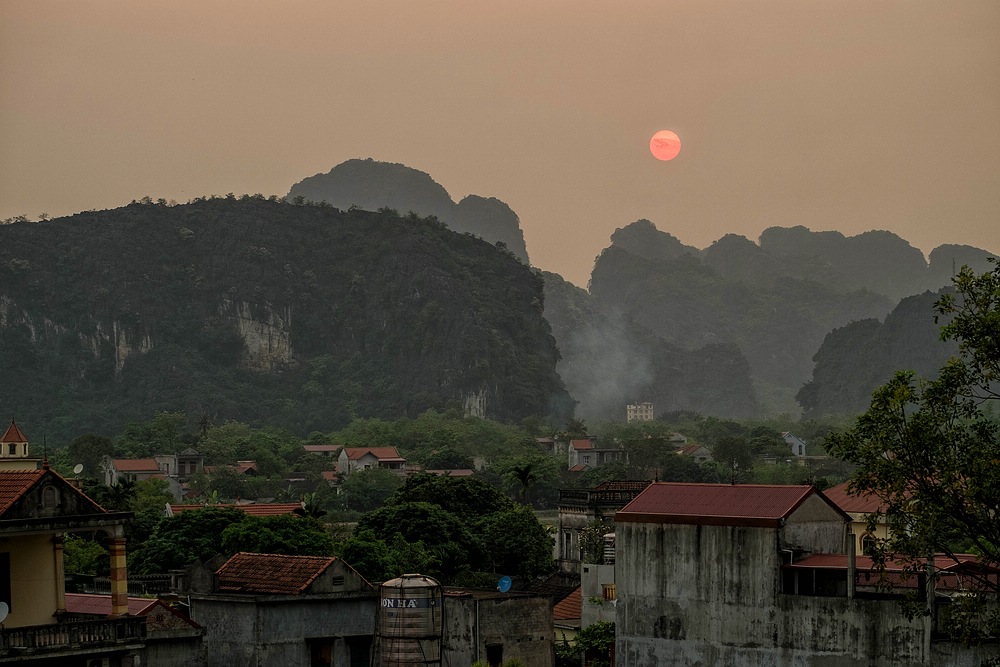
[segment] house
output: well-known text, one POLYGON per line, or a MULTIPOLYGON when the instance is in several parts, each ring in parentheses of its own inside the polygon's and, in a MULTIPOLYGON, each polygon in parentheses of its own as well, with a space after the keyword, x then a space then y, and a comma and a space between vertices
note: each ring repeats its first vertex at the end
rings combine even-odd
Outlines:
POLYGON ((194 449, 188 448, 177 454, 158 454, 153 457, 138 459, 118 459, 107 456, 103 457, 100 466, 101 475, 106 486, 114 486, 122 482, 137 482, 152 478, 162 479, 167 482, 169 492, 179 501, 186 491, 186 483, 193 474, 205 472, 204 457, 194 449))
POLYGON ((824 495, 832 501, 851 518, 850 530, 855 541, 855 549, 857 554, 864 554, 868 552, 868 543, 873 539, 886 539, 888 535, 888 528, 885 522, 884 517, 876 523, 870 532, 868 525, 868 515, 873 514, 881 510, 881 503, 877 496, 866 494, 855 494, 848 491, 849 481, 824 490, 824 495))
POLYGON ((584 466, 591 469, 598 468, 608 464, 625 460, 625 453, 623 449, 617 446, 607 447, 599 447, 594 438, 571 440, 568 447, 568 468, 572 469, 576 466, 584 466))
POLYGON ((341 558, 240 553, 228 560, 208 578, 191 577, 190 581, 206 581, 210 585, 188 591, 191 618, 204 627, 207 664, 238 667, 249 664, 295 666, 369 664, 374 634, 377 591, 341 558))
MULTIPOLYGON (((885 666, 946 665, 978 665, 983 658, 1000 654, 996 646, 974 648, 939 639, 937 622, 942 613, 908 618, 896 600, 860 591, 871 566, 856 555, 847 534, 851 518, 819 491, 810 486, 792 486, 653 483, 616 514, 617 664, 623 667, 705 664, 724 665, 799 665, 803 667, 833 667, 863 664, 885 666)), ((932 607, 942 604, 931 577, 920 585, 932 607)))
POLYGON ((706 447, 696 443, 680 446, 676 451, 678 455, 690 457, 695 463, 702 464, 712 459, 711 451, 706 447))
POLYGON ((165 479, 167 475, 155 458, 135 459, 115 459, 107 455, 102 459, 101 468, 105 486, 115 486, 121 482, 136 482, 151 478, 165 479))
POLYGON ((141 658, 145 643, 146 618, 128 616, 124 525, 129 513, 108 512, 44 464, 41 469, 28 471, 0 470, 0 599, 6 606, 7 613, 0 624, 0 662, 16 662, 27 665, 80 664, 92 658, 109 665, 134 665, 141 658), (63 563, 63 537, 67 532, 106 532, 112 593, 108 615, 100 620, 72 621, 65 618, 67 609, 63 563))
POLYGON ((36 470, 42 467, 42 459, 29 456, 29 442, 13 419, 0 439, 0 470, 36 470))
POLYGON ((652 402, 645 402, 636 404, 628 404, 626 407, 626 422, 641 421, 652 421, 654 418, 654 411, 652 402))
POLYGON ((615 513, 627 504, 652 482, 645 480, 608 481, 592 489, 564 489, 559 491, 558 510, 558 526, 554 549, 554 555, 561 571, 571 573, 579 573, 583 556, 580 540, 580 532, 596 522, 602 522, 613 526, 615 513))
POLYGON ((303 445, 303 449, 306 454, 313 454, 329 458, 336 459, 338 456, 342 446, 329 444, 308 444, 303 445))
POLYGON ((343 474, 348 475, 358 470, 378 467, 387 469, 401 475, 405 473, 406 460, 400 455, 396 447, 346 447, 341 450, 338 460, 338 470, 343 474))
POLYGON ((556 601, 553 609, 554 639, 557 643, 566 642, 573 644, 581 627, 582 609, 583 603, 581 587, 578 587, 560 600, 556 601))
MULTIPOLYGON (((146 636, 142 663, 150 665, 188 665, 201 664, 203 627, 161 600, 153 598, 127 597, 128 616, 146 618, 146 636)), ((63 621, 97 621, 107 618, 111 609, 111 595, 65 593, 66 611, 63 621)))
POLYGON ((797 457, 806 457, 806 443, 802 440, 790 432, 783 432, 781 435, 783 439, 790 449, 791 455, 797 457))

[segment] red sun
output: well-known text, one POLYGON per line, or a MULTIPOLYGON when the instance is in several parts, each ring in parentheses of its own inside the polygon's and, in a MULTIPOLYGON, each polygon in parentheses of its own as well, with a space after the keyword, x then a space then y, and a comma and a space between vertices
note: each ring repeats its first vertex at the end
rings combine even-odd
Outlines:
POLYGON ((679 154, 681 147, 681 143, 677 134, 668 130, 660 130, 654 134, 650 140, 650 151, 655 158, 662 161, 668 161, 673 159, 679 154))

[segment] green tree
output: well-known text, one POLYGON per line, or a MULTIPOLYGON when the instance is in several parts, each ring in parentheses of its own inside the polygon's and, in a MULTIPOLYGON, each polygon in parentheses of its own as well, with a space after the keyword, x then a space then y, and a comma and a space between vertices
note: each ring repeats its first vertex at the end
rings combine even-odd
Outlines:
POLYGON ((719 439, 711 448, 713 460, 719 465, 728 477, 727 481, 735 482, 748 480, 752 472, 753 464, 753 454, 746 437, 724 436, 719 439))
POLYGON ((279 515, 277 516, 246 516, 239 522, 231 524, 223 531, 222 538, 223 553, 227 556, 239 552, 268 553, 272 554, 328 556, 334 553, 334 542, 322 523, 316 519, 291 515, 279 515))
POLYGON ((399 488, 402 483, 399 476, 389 470, 377 467, 357 471, 347 476, 340 488, 339 500, 344 508, 360 512, 368 512, 381 506, 399 488))
POLYGON ((86 479, 101 479, 100 464, 104 456, 114 456, 114 442, 109 438, 91 433, 87 433, 76 438, 70 442, 67 448, 71 465, 82 464, 83 468, 82 477, 86 479))
POLYGON ((465 522, 470 523, 488 514, 513 508, 515 503, 493 486, 475 477, 462 478, 438 476, 427 474, 418 474, 409 478, 386 503, 397 504, 412 502, 424 502, 436 504, 465 522))
POLYGON ((70 533, 64 536, 64 569, 66 574, 97 575, 107 575, 110 565, 108 551, 100 541, 70 533))
MULTIPOLYGON (((891 555, 904 561, 911 572, 923 570, 927 556, 938 553, 937 560, 953 561, 957 551, 973 550, 985 565, 1000 566, 1000 430, 994 407, 1000 404, 1000 264, 991 271, 978 276, 965 266, 955 279, 955 293, 942 296, 935 306, 938 317, 946 322, 941 331, 942 340, 953 340, 959 343, 959 356, 952 358, 933 380, 920 379, 910 372, 899 372, 892 380, 874 392, 870 408, 848 432, 828 436, 827 445, 831 453, 858 466, 850 486, 853 492, 874 494, 882 501, 883 517, 890 529, 890 538, 876 544, 875 555, 879 560, 891 555)), ((984 616, 973 614, 955 630, 968 641, 1000 632, 1000 615, 984 616)))
POLYGON ((588 667, 609 667, 611 663, 611 650, 615 643, 615 623, 602 621, 583 628, 576 636, 576 649, 583 656, 588 667))
POLYGON ((522 503, 529 503, 535 498, 544 498, 552 495, 559 485, 559 464, 555 458, 539 454, 531 454, 506 458, 500 461, 494 466, 496 471, 500 476, 507 491, 513 495, 522 503))
POLYGON ((358 523, 358 531, 371 530, 381 541, 392 542, 398 533, 408 542, 422 541, 440 561, 440 572, 434 573, 448 580, 463 569, 476 569, 483 561, 483 548, 481 542, 459 518, 437 505, 429 503, 402 503, 397 505, 387 505, 366 514, 358 523))
POLYGON ((531 577, 552 572, 554 568, 553 553, 554 538, 539 521, 528 506, 518 505, 506 510, 495 512, 484 517, 476 523, 476 534, 480 536, 483 542, 487 568, 495 574, 519 575, 523 577, 531 577))
POLYGON ((130 554, 128 562, 130 570, 137 574, 155 574, 185 567, 199 560, 204 561, 219 553, 224 553, 222 537, 226 528, 243 520, 246 516, 240 509, 207 507, 200 510, 190 510, 174 516, 165 518, 159 523, 151 536, 130 554))

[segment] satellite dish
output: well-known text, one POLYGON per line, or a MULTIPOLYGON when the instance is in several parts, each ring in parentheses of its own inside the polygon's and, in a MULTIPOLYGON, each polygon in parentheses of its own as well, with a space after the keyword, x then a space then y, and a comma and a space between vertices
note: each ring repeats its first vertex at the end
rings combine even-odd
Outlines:
POLYGON ((498 590, 503 593, 507 592, 511 589, 512 583, 512 578, 508 576, 504 576, 499 579, 498 585, 498 590))
POLYGON ((77 464, 73 469, 73 474, 78 475, 82 472, 84 468, 84 464, 77 464))
POLYGON ((5 602, 0 602, 0 624, 5 620, 9 613, 9 605, 5 602))

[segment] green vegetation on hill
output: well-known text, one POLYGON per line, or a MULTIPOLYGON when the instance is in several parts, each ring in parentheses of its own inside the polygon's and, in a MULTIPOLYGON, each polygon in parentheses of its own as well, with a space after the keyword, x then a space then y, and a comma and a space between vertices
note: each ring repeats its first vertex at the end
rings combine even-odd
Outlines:
POLYGON ((0 225, 0 373, 17 380, 0 386, 0 405, 9 406, 26 427, 45 428, 52 440, 66 442, 84 432, 115 434, 125 422, 148 419, 157 412, 205 413, 217 422, 228 419, 286 427, 301 433, 346 425, 354 418, 415 416, 430 408, 463 407, 497 419, 514 421, 570 405, 554 367, 559 354, 542 313, 542 278, 505 251, 472 236, 454 233, 432 218, 291 204, 258 196, 200 199, 178 207, 146 200, 115 210, 81 213, 67 219, 0 225))

